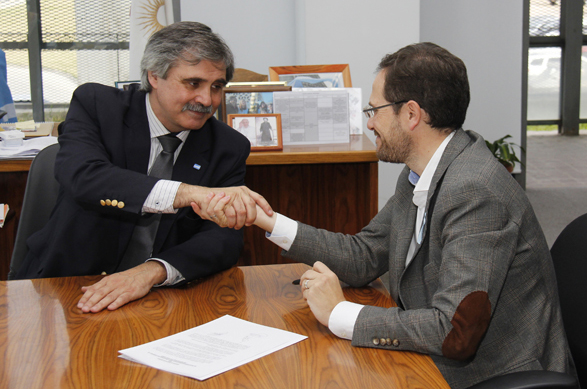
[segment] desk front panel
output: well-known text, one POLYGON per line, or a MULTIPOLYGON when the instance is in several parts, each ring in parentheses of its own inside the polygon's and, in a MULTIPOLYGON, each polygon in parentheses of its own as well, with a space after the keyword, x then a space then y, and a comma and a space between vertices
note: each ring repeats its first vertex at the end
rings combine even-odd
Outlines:
MULTIPOLYGON (((356 234, 377 214, 378 191, 377 193, 378 173, 376 162, 363 162, 361 163, 324 163, 320 164, 264 165, 247 166, 246 186, 263 195, 275 211, 298 221, 320 228, 347 234, 356 234)), ((290 263, 291 261, 281 257, 279 248, 265 238, 265 232, 256 227, 245 227, 245 246, 238 265, 259 265, 273 263, 290 263)))
MULTIPOLYGON (((290 284, 309 267, 300 264, 234 268, 183 288, 167 288, 155 289, 143 299, 130 303, 116 311, 93 314, 82 314, 76 305, 81 296, 80 287, 94 283, 99 277, 75 277, 21 281, 0 281, 0 387, 7 389, 68 388, 334 388, 449 388, 429 357, 415 353, 352 347, 349 341, 337 338, 325 327, 318 323, 304 301, 299 286, 290 284), (118 358, 118 350, 143 344, 202 324, 227 314, 261 324, 306 335, 308 339, 205 381, 199 381, 158 370, 118 358)), ((353 302, 389 307, 393 304, 381 282, 377 281, 368 288, 344 288, 345 297, 353 302)))

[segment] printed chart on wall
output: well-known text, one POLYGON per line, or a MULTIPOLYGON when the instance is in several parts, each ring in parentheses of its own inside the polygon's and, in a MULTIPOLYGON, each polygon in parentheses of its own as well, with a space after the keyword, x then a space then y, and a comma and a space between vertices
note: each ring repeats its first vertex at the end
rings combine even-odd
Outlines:
POLYGON ((294 92, 274 92, 274 111, 281 114, 282 133, 284 145, 327 143, 344 143, 349 142, 350 129, 349 120, 349 99, 347 90, 332 90, 316 92, 303 90, 294 92))

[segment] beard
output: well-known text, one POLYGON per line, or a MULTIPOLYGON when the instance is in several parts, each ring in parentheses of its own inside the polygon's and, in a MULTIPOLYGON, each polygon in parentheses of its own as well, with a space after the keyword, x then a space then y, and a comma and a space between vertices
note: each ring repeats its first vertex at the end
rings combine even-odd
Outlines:
POLYGON ((405 163, 410 155, 412 148, 412 140, 407 133, 403 132, 398 124, 394 124, 390 130, 388 138, 384 138, 377 132, 375 133, 379 136, 380 144, 376 151, 376 154, 379 160, 392 163, 405 163))

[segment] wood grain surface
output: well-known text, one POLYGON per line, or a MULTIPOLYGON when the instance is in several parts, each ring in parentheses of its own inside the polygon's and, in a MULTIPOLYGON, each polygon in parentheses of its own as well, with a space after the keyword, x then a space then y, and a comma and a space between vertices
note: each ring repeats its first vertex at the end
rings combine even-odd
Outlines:
MULTIPOLYGON (((292 285, 291 281, 301 276, 308 266, 300 264, 233 268, 185 287, 155 289, 143 299, 131 303, 115 311, 83 315, 75 305, 81 296, 80 287, 94 283, 100 277, 76 277, 0 282, 0 387, 8 389, 65 388, 449 388, 429 357, 420 354, 352 347, 350 341, 339 339, 317 321, 303 300, 299 286, 292 285), (118 358, 118 350, 146 343, 202 324, 227 314, 261 324, 306 335, 308 339, 205 381, 200 381, 165 372, 118 358)), ((364 288, 345 288, 345 296, 351 301, 381 306, 392 306, 392 301, 380 281, 364 288)))

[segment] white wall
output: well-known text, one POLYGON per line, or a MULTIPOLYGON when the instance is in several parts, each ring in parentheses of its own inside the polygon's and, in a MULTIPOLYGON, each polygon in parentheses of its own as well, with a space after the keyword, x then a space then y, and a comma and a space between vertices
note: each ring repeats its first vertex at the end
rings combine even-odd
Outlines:
POLYGON ((181 20, 188 21, 196 21, 206 24, 223 37, 233 52, 235 57, 236 67, 243 68, 263 74, 268 74, 268 67, 294 64, 296 60, 295 0, 249 0, 245 1, 227 0, 202 1, 186 0, 181 0, 181 20))
POLYGON ((429 41, 439 44, 461 58, 467 66, 471 91, 471 101, 464 127, 480 133, 485 139, 492 141, 511 133, 515 143, 521 144, 522 130, 522 95, 523 13, 523 2, 507 0, 421 0, 420 25, 420 41, 429 41))

